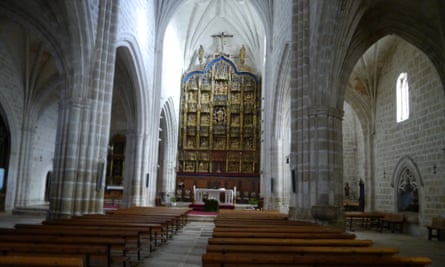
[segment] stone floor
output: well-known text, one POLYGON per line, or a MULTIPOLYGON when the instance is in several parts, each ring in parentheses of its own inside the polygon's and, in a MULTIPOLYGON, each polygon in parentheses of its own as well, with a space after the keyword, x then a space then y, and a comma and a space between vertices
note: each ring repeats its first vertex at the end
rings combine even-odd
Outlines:
MULTIPOLYGON (((201 266, 201 255, 204 253, 207 242, 207 238, 211 235, 213 227, 213 223, 207 220, 197 218, 189 222, 176 236, 165 245, 158 248, 142 262, 133 267, 143 267, 147 266, 154 267, 194 267, 201 266)), ((415 237, 405 234, 381 232, 356 229, 355 233, 358 239, 369 239, 374 240, 375 246, 396 247, 400 249, 399 255, 420 256, 425 256, 430 257, 433 261, 432 267, 441 267, 445 266, 445 242, 441 241, 430 241, 422 237, 415 237)), ((38 223, 45 218, 37 215, 13 215, 0 213, 0 227, 12 227, 17 223, 38 223)))

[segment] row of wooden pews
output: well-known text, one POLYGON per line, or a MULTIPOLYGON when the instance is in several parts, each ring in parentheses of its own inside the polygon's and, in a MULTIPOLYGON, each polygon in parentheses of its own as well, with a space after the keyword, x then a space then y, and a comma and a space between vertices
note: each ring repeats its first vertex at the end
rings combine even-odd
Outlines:
POLYGON ((383 266, 427 266, 431 264, 431 260, 426 257, 403 257, 396 254, 400 251, 396 248, 374 247, 372 240, 362 240, 356 239, 354 234, 349 233, 340 228, 319 225, 311 222, 295 221, 289 221, 286 214, 273 211, 221 210, 215 219, 215 225, 213 236, 209 238, 206 252, 202 257, 202 267, 261 266, 383 266))
MULTIPOLYGON (((128 266, 140 261, 157 247, 165 243, 177 233, 187 222, 187 213, 191 210, 187 208, 148 207, 132 207, 108 212, 104 214, 93 214, 61 219, 46 220, 39 224, 16 224, 14 228, 0 228, 0 256, 0 266, 16 266, 11 263, 2 265, 2 261, 20 263, 20 259, 26 260, 25 256, 41 257, 42 261, 49 260, 45 258, 53 258, 52 265, 47 262, 45 266, 65 266, 65 261, 74 261, 73 258, 81 259, 82 265, 87 267, 100 266, 128 266)), ((24 264, 28 266, 43 266, 41 265, 30 265, 24 264)), ((35 264, 41 261, 37 260, 35 264)))

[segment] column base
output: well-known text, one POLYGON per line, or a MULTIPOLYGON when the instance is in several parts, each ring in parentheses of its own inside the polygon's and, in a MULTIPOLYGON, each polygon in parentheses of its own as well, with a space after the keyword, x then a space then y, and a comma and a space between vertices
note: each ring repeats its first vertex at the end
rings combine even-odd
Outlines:
POLYGON ((340 208, 340 207, 328 205, 314 205, 311 209, 311 214, 315 221, 323 225, 329 225, 341 227, 345 227, 344 220, 344 216, 340 208))

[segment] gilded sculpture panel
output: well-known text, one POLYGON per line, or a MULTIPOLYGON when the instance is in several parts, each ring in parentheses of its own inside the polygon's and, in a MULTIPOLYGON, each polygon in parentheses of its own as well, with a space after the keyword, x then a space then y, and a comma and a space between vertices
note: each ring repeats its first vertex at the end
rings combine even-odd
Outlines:
POLYGON ((180 171, 187 172, 199 172, 210 173, 223 172, 252 174, 258 172, 255 167, 259 160, 259 153, 260 149, 258 141, 260 114, 260 89, 258 77, 252 73, 238 72, 235 66, 229 59, 222 56, 215 59, 203 68, 203 72, 195 71, 191 75, 186 74, 181 86, 182 90, 180 109, 180 131, 179 154, 185 157, 178 157, 180 171))

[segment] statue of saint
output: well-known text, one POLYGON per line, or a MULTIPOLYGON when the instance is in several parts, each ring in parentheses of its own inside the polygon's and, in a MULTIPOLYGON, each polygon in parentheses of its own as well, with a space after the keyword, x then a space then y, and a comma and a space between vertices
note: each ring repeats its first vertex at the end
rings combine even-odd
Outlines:
POLYGON ((243 45, 240 50, 239 59, 240 57, 240 63, 242 66, 245 62, 245 56, 246 50, 244 46, 245 45, 243 45))
POLYGON ((349 198, 350 194, 350 188, 348 183, 346 181, 344 189, 344 193, 346 198, 349 198))
POLYGON ((215 116, 216 114, 215 118, 217 123, 223 123, 225 120, 225 115, 224 108, 218 108, 216 111, 215 116))
POLYGON ((198 52, 199 63, 202 64, 203 60, 204 50, 202 45, 200 45, 198 52))

